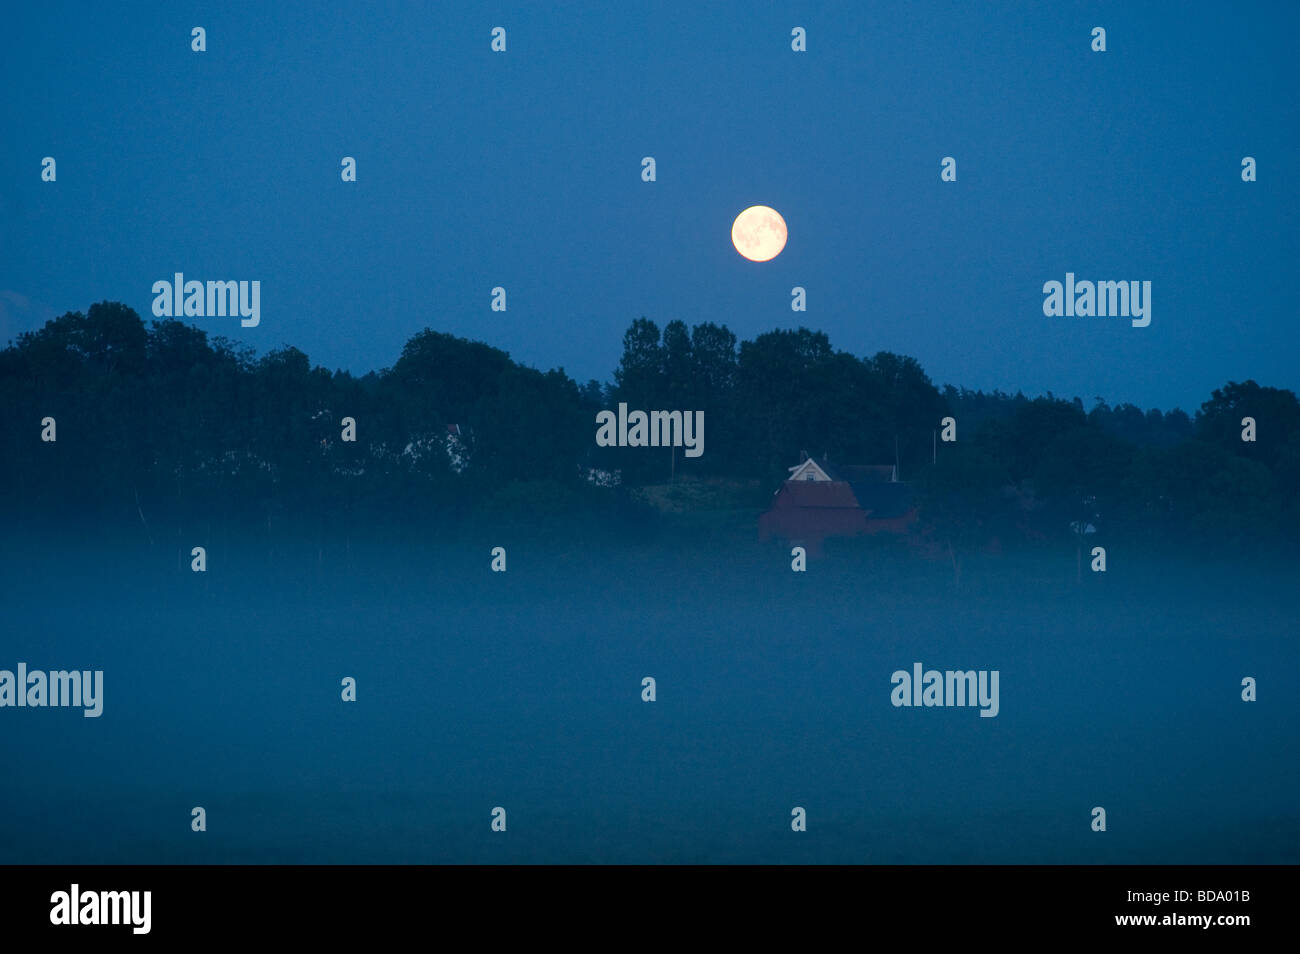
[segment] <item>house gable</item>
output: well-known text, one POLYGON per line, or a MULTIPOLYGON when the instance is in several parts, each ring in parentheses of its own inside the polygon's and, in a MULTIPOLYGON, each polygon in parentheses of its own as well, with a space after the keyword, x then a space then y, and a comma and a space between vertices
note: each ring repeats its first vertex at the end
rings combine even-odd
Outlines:
POLYGON ((800 464, 789 468, 791 475, 787 480, 792 481, 831 482, 832 478, 813 458, 810 457, 800 464))

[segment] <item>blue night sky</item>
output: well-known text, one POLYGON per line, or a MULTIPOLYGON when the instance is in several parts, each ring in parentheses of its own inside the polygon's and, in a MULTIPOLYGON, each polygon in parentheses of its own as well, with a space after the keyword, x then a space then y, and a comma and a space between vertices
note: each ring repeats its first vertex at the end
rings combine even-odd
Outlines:
POLYGON ((261 326, 244 329, 232 318, 194 318, 196 325, 265 351, 290 343, 324 366, 361 372, 393 365, 405 340, 425 326, 490 343, 528 364, 608 381, 632 319, 725 322, 740 338, 804 324, 858 355, 888 350, 916 356, 935 382, 1193 409, 1228 379, 1300 387, 1291 278, 1296 272, 1297 4, 921 3, 595 4, 365 4, 343 12, 313 3, 16 4, 0 17, 0 344, 56 315, 103 299, 122 300, 151 320, 152 282, 172 278, 261 280, 261 326), (1042 284, 1070 271, 1080 279, 1152 281, 1152 321, 1044 317, 1042 284), (743 207, 771 204, 789 222, 789 245, 772 263, 749 263, 730 247, 729 225, 743 207), (208 52, 190 52, 190 27, 206 27, 208 52), (940 182, 941 157, 957 158, 958 182, 940 182), (342 156, 358 159, 358 182, 340 181, 342 156), (808 29, 808 53, 790 51, 793 26, 808 29), (807 288, 808 312, 790 311, 792 286, 807 288), (490 52, 492 27, 507 28, 508 52, 490 52), (1090 51, 1091 27, 1106 27, 1108 52, 1090 51), (641 157, 656 157, 658 182, 641 182, 641 157), (1258 182, 1240 181, 1244 155, 1258 159, 1258 182), (57 159, 57 183, 40 182, 41 158, 57 159), (508 312, 490 311, 491 288, 507 289, 508 312))

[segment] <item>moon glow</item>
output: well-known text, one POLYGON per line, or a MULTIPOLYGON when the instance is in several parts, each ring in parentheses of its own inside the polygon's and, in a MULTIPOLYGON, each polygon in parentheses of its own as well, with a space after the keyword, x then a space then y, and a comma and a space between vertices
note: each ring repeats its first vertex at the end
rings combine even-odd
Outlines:
POLYGON ((737 216, 732 226, 731 235, 734 246, 743 257, 756 262, 770 261, 783 250, 787 239, 787 226, 782 216, 772 208, 757 204, 746 209, 737 216))

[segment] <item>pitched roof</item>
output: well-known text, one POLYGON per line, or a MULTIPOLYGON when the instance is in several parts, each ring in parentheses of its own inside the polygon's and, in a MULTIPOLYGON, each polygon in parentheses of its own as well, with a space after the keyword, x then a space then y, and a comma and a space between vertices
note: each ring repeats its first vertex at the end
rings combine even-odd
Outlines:
POLYGON ((787 480, 781 489, 782 493, 787 496, 788 505, 807 508, 859 509, 859 503, 851 487, 847 482, 837 481, 809 481, 787 480))
POLYGON ((896 465, 834 465, 809 458, 790 469, 792 475, 781 488, 786 506, 819 509, 864 509, 870 519, 888 519, 904 516, 915 507, 911 485, 897 481, 896 465))
POLYGON ((834 469, 838 475, 836 479, 842 479, 854 483, 875 483, 892 482, 897 480, 897 470, 894 464, 880 464, 878 465, 840 465, 834 469))
POLYGON ((797 480, 826 481, 834 479, 815 459, 808 457, 799 464, 789 468, 791 475, 787 480, 797 480))

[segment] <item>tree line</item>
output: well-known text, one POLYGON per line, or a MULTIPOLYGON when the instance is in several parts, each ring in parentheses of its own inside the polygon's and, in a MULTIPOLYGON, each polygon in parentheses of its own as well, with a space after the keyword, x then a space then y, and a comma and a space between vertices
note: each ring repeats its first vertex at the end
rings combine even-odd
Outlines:
POLYGON ((935 386, 914 358, 883 352, 864 358, 834 348, 824 332, 778 329, 741 342, 724 324, 634 320, 624 335, 622 357, 609 382, 576 382, 561 369, 542 371, 521 365, 497 348, 427 329, 408 340, 394 366, 360 375, 317 367, 296 347, 261 354, 174 319, 146 323, 128 306, 104 301, 21 335, 0 353, 0 403, 5 453, 0 479, 0 505, 12 527, 36 516, 121 525, 154 541, 203 520, 233 527, 398 530, 427 534, 504 514, 539 525, 586 516, 637 523, 636 487, 699 478, 759 488, 749 499, 758 507, 804 454, 843 463, 898 463, 902 477, 916 485, 924 525, 964 546, 1058 538, 1090 525, 1099 532, 1182 545, 1190 541, 1253 547, 1300 540, 1300 406, 1293 392, 1245 381, 1216 389, 1193 415, 1081 400, 935 386), (620 402, 639 409, 703 410, 707 429, 706 453, 692 460, 669 448, 600 448, 595 445, 595 414, 620 402), (936 439, 944 417, 956 419, 956 443, 936 439), (1255 441, 1241 440, 1246 417, 1255 420, 1255 441), (56 440, 42 440, 44 420, 53 418, 56 440), (348 417, 356 440, 344 440, 348 417))

